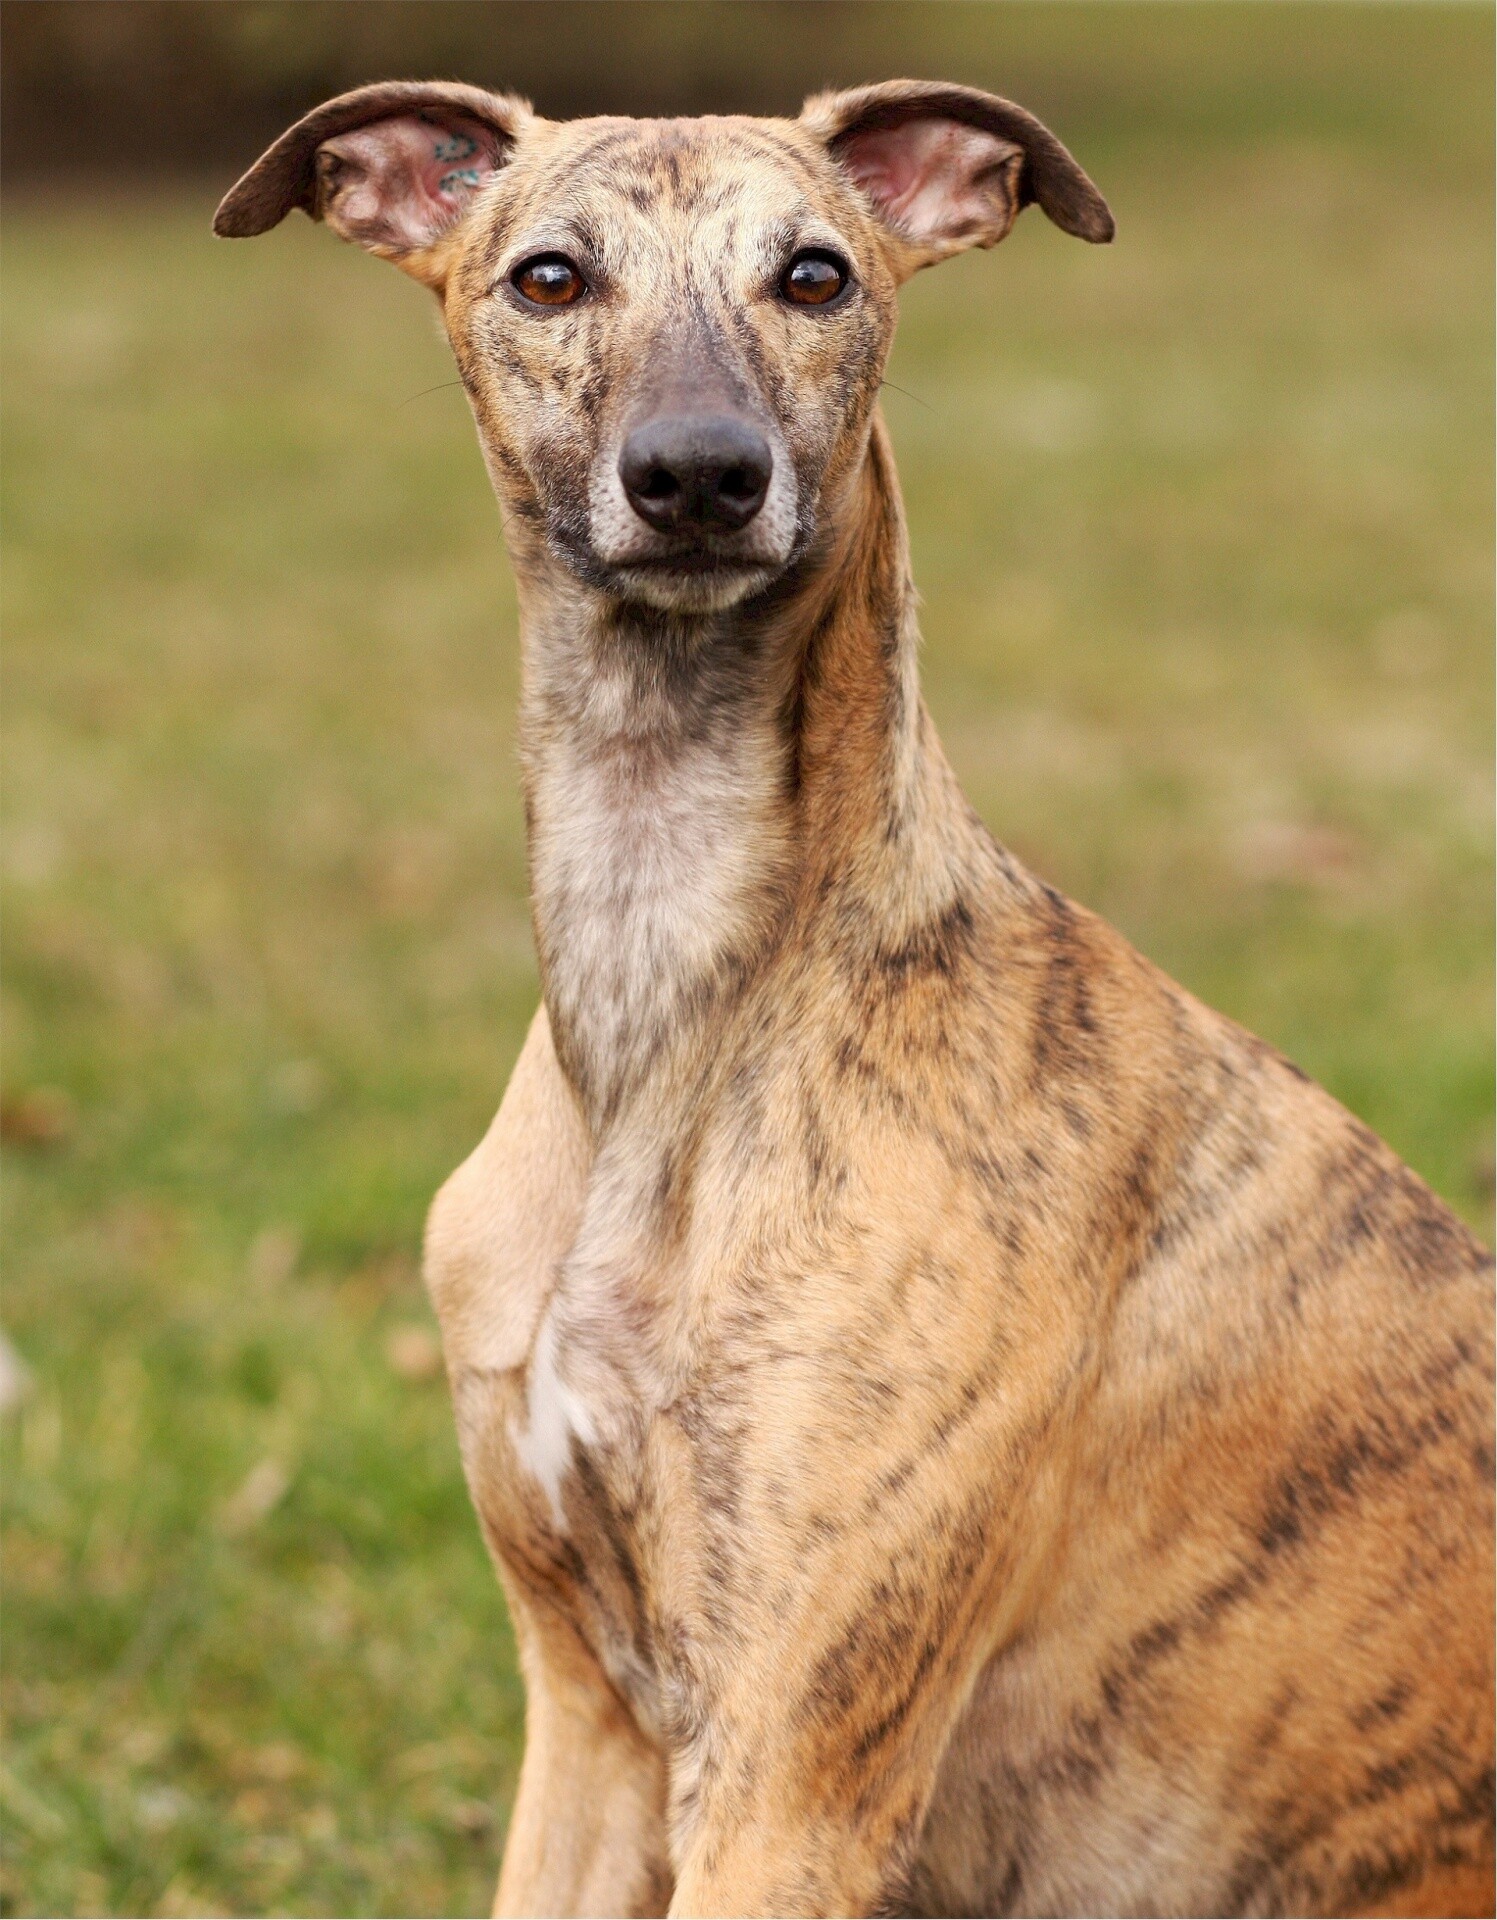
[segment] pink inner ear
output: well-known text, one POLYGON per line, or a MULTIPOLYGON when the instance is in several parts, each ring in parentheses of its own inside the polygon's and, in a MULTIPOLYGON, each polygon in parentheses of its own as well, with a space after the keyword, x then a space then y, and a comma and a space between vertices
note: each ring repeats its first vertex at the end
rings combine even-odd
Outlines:
POLYGON ((864 189, 886 213, 891 213, 916 183, 917 165, 908 127, 856 135, 839 151, 842 163, 864 189))
POLYGON ((422 115, 389 118, 326 141, 319 153, 334 157, 324 204, 325 216, 337 230, 365 245, 407 251, 428 246, 458 218, 466 201, 498 167, 498 145, 492 132, 476 121, 456 116, 439 120, 422 115))
POLYGON ((938 119, 913 119, 895 127, 854 134, 838 145, 838 157, 883 214, 917 241, 938 244, 973 238, 1001 238, 1015 214, 1014 191, 1022 150, 1012 142, 957 121, 938 119))

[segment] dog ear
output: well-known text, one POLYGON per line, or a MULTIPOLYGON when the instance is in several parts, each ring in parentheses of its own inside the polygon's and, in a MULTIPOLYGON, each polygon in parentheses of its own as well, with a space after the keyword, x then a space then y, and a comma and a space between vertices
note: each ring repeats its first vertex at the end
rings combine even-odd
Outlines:
POLYGON ((1115 224, 1105 200, 1062 144, 1031 114, 1004 99, 973 89, 915 81, 898 82, 815 96, 806 102, 801 119, 867 196, 900 245, 908 273, 972 246, 991 247, 1005 237, 1022 207, 1034 200, 1061 229, 1095 244, 1112 240, 1115 224))
POLYGON ((457 83, 390 82, 359 89, 324 103, 285 132, 227 194, 216 211, 213 230, 222 237, 247 237, 267 231, 297 207, 440 291, 453 253, 449 241, 482 183, 505 164, 521 128, 532 116, 526 102, 457 83))

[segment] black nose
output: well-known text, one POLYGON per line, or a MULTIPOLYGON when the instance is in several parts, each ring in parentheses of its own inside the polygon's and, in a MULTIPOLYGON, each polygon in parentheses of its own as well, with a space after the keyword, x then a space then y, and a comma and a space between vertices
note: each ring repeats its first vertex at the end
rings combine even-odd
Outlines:
POLYGON ((761 510, 772 474, 773 456, 765 436, 747 424, 727 417, 658 417, 632 431, 620 454, 619 471, 624 490, 636 513, 660 531, 695 529, 729 531, 744 527, 761 510))

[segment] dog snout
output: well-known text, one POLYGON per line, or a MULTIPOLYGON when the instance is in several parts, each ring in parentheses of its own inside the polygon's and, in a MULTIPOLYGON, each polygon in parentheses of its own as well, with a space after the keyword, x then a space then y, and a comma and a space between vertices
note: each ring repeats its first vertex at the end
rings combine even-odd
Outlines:
POLYGON ((627 438, 619 459, 619 476, 630 506, 649 526, 663 532, 712 531, 733 533, 752 521, 764 504, 773 471, 773 454, 765 436, 746 422, 726 417, 678 416, 652 419, 635 429, 627 438))

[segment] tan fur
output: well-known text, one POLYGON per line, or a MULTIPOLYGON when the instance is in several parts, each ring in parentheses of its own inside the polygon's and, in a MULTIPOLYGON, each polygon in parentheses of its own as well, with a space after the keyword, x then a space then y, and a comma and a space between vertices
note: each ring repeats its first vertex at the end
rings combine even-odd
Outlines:
POLYGON ((811 102, 800 121, 542 122, 516 101, 457 88, 384 88, 333 103, 290 132, 224 203, 220 231, 255 232, 300 203, 437 290, 503 511, 522 601, 525 775, 544 1000, 491 1133, 435 1201, 426 1246, 471 1491, 510 1601, 528 1690, 527 1749, 495 1910, 504 1913, 1490 1913, 1492 1909, 1492 1287, 1483 1250, 1383 1144, 1269 1048, 1202 1006, 992 841, 961 797, 920 700, 903 516, 876 399, 902 278, 963 245, 994 243, 1029 200, 1084 238, 1110 237, 1106 206, 1051 134, 1005 101, 900 82, 811 102), (657 569, 614 484, 620 437, 665 393, 753 414, 773 446, 780 503, 702 574, 657 569), (836 248, 855 272, 848 302, 821 315, 789 311, 774 290, 789 248, 836 248), (587 261, 589 298, 563 315, 526 312, 509 289, 516 260, 551 248, 587 261), (472 190, 411 173, 427 125, 476 127, 472 190))

